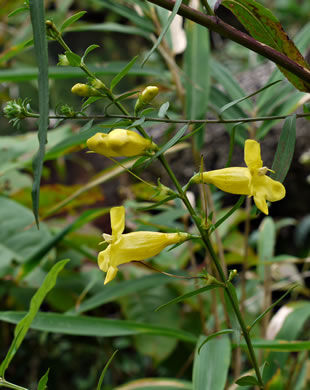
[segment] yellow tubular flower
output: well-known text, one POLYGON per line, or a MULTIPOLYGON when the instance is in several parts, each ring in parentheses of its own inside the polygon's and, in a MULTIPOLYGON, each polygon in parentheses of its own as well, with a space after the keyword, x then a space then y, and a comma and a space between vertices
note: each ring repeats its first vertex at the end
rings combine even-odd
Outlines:
POLYGON ((226 192, 243 195, 253 196, 256 207, 268 216, 268 207, 266 201, 274 202, 283 199, 286 192, 283 184, 270 178, 265 174, 270 170, 264 166, 261 157, 260 144, 254 140, 249 139, 245 141, 244 157, 247 167, 248 168, 237 167, 233 167, 215 170, 198 174, 194 176, 192 182, 200 182, 213 184, 220 189, 226 192))
POLYGON ((108 134, 102 133, 97 133, 93 136, 87 140, 87 145, 89 149, 99 154, 105 155, 107 157, 119 157, 123 156, 128 157, 139 155, 143 155, 147 150, 154 150, 158 147, 148 139, 145 138, 133 131, 122 129, 115 129, 108 134))
POLYGON ((118 269, 118 265, 132 261, 140 261, 154 256, 161 252, 166 247, 172 244, 176 244, 186 241, 191 236, 186 233, 165 233, 145 231, 135 232, 124 234, 123 233, 125 226, 125 208, 121 206, 122 207, 115 207, 110 210, 110 215, 112 231, 112 235, 107 234, 103 234, 104 240, 109 244, 107 248, 99 253, 98 258, 98 264, 100 269, 107 273, 104 284, 109 283, 116 276, 118 269))

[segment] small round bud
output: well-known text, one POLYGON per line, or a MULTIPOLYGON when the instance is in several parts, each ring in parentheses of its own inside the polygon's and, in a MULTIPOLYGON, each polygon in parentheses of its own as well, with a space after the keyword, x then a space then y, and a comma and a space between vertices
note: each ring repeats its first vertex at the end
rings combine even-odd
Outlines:
POLYGON ((145 104, 149 104, 157 95, 159 90, 158 91, 158 87, 154 86, 149 86, 144 89, 139 98, 140 98, 144 105, 145 104))
POLYGON ((78 83, 73 86, 71 90, 72 93, 82 97, 101 96, 100 92, 86 84, 78 83))

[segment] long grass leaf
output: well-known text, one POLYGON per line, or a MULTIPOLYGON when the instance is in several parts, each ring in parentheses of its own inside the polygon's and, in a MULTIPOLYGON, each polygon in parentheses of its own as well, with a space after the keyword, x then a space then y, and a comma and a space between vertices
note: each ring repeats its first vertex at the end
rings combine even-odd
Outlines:
POLYGON ((39 149, 33 160, 33 166, 34 180, 32 190, 33 211, 38 228, 39 226, 39 204, 40 186, 45 150, 45 145, 47 142, 47 130, 48 126, 49 104, 48 75, 48 63, 47 42, 45 28, 45 21, 44 2, 41 0, 30 0, 30 13, 34 39, 34 46, 38 68, 38 85, 39 109, 40 117, 38 122, 39 126, 38 138, 39 140, 39 149))
POLYGON ((30 303, 30 307, 28 313, 19 320, 14 333, 14 338, 10 348, 7 354, 0 367, 0 377, 3 377, 6 370, 14 356, 20 346, 30 327, 44 299, 47 294, 55 285, 58 274, 62 270, 69 260, 63 260, 56 263, 49 272, 45 278, 41 286, 32 298, 30 303))
POLYGON ((147 62, 150 57, 160 44, 163 38, 167 32, 180 7, 181 3, 182 5, 182 0, 176 0, 173 8, 172 12, 169 17, 167 23, 164 27, 159 36, 156 42, 146 56, 143 61, 141 66, 143 67, 143 65, 147 62))

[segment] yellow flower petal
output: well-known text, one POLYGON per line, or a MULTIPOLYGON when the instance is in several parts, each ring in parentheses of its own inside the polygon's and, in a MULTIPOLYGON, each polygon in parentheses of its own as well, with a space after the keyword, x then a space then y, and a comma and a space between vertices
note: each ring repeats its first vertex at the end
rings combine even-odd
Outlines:
POLYGON ((108 157, 123 157, 121 156, 129 157, 143 154, 147 150, 156 148, 156 145, 151 142, 150 140, 143 137, 137 133, 133 131, 122 129, 115 129, 108 134, 102 133, 97 133, 92 137, 87 140, 87 145, 89 149, 97 153, 104 155, 108 157))
POLYGON ((106 284, 113 280, 115 277, 118 271, 118 269, 112 266, 110 266, 107 271, 107 274, 105 278, 104 284, 106 284))
MULTIPOLYGON (((236 167, 227 168, 209 171, 202 174, 204 184, 205 183, 209 183, 213 184, 217 187, 222 190, 233 194, 248 195, 250 194, 250 186, 251 176, 250 172, 248 168, 236 167)), ((195 176, 199 178, 199 174, 195 176)))
POLYGON ((110 209, 110 215, 112 231, 112 242, 114 242, 118 239, 119 239, 124 230, 125 226, 125 208, 122 206, 118 207, 114 207, 110 209))
POLYGON ((107 272, 110 265, 111 249, 111 245, 110 245, 103 251, 99 252, 98 257, 98 265, 101 270, 105 272, 107 272))
POLYGON ((186 240, 188 238, 188 234, 184 233, 172 233, 148 232, 144 232, 134 232, 122 235, 120 239, 116 243, 111 246, 110 264, 115 267, 121 264, 133 261, 139 261, 147 259, 156 255, 169 245, 179 243, 186 240))
POLYGON ((263 164, 261 157, 260 145, 257 141, 249 139, 245 141, 244 154, 244 159, 246 163, 246 164, 251 171, 255 169, 261 168, 263 164))
POLYGON ((253 195, 256 206, 263 212, 268 215, 268 208, 266 203, 266 199, 267 200, 272 202, 280 200, 284 197, 286 193, 285 188, 282 183, 276 181, 269 177, 264 175, 262 176, 254 175, 252 179, 252 186, 251 191, 252 189, 251 195, 253 195))

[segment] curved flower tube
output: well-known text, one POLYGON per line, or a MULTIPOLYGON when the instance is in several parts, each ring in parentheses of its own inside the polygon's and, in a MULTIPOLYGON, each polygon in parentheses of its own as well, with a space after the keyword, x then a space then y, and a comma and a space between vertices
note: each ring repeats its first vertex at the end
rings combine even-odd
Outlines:
POLYGON ((214 184, 215 186, 224 191, 234 194, 253 196, 256 207, 268 216, 268 207, 266 201, 274 202, 283 199, 286 192, 283 184, 270 178, 265 174, 271 170, 264 166, 261 157, 260 144, 254 140, 245 140, 244 159, 248 168, 238 167, 233 167, 209 171, 201 174, 196 174, 191 181, 197 183, 201 182, 214 184))
POLYGON ((87 145, 89 149, 99 154, 105 155, 107 157, 128 157, 140 155, 144 154, 148 150, 153 150, 157 149, 157 145, 150 140, 143 137, 134 131, 122 129, 116 129, 107 134, 105 133, 97 133, 93 136, 87 140, 87 145))
POLYGON ((190 238, 190 235, 186 233, 165 233, 145 231, 134 232, 126 234, 123 234, 125 226, 125 207, 111 207, 110 215, 112 231, 112 235, 107 234, 103 234, 104 240, 109 244, 107 248, 99 253, 98 258, 98 264, 100 269, 107 273, 104 283, 105 285, 115 278, 118 271, 118 265, 132 261, 140 261, 154 256, 161 252, 166 247, 172 244, 182 243, 190 238))

